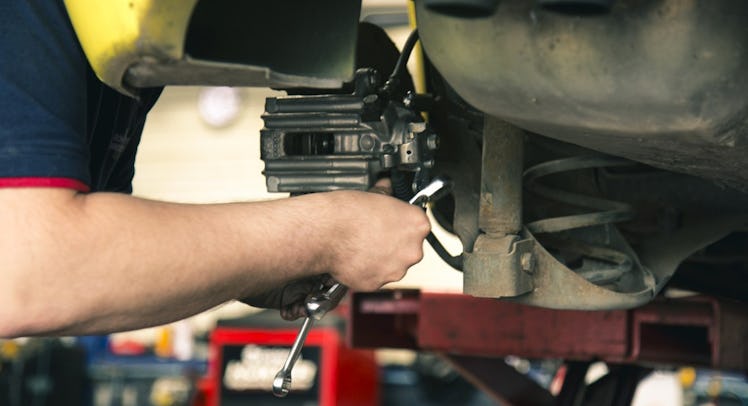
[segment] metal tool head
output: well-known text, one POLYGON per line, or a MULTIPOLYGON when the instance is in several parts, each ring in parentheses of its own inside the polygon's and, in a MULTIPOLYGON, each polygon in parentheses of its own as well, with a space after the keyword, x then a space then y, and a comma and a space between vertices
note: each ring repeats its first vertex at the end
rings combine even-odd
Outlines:
POLYGON ((437 200, 447 194, 452 190, 453 183, 449 178, 443 177, 436 177, 428 185, 414 195, 409 201, 410 204, 425 207, 428 202, 437 200))
POLYGON ((273 386, 272 390, 273 394, 277 397, 285 397, 289 393, 292 381, 290 371, 280 370, 276 375, 273 381, 273 386))
POLYGON ((336 283, 328 288, 324 288, 318 292, 314 292, 307 297, 305 305, 307 316, 320 321, 324 315, 338 304, 338 303, 347 292, 347 287, 339 283, 336 283))

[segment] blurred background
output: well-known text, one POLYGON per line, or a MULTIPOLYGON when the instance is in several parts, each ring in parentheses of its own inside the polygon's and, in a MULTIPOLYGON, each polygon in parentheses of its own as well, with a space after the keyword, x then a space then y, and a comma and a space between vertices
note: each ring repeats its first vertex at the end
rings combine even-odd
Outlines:
MULTIPOLYGON (((115 334, 105 337, 79 337, 62 339, 0 340, 0 405, 187 405, 213 404, 209 397, 221 392, 225 404, 317 405, 313 397, 291 397, 285 403, 271 397, 267 383, 263 390, 226 388, 227 376, 210 376, 209 363, 215 361, 219 351, 222 364, 213 366, 240 371, 250 353, 262 351, 262 344, 249 346, 228 340, 219 345, 214 343, 216 329, 228 331, 241 325, 247 331, 242 340, 253 341, 270 331, 281 330, 294 332, 299 324, 283 324, 277 312, 263 312, 240 303, 228 303, 215 309, 176 323, 143 330, 115 334)), ((139 151, 134 182, 134 194, 144 198, 189 203, 208 203, 281 199, 287 195, 266 193, 259 147, 265 98, 281 94, 270 89, 210 87, 168 87, 148 117, 139 151)), ((465 380, 452 368, 433 354, 399 350, 377 350, 366 354, 349 353, 360 365, 370 365, 377 395, 373 402, 384 405, 494 405, 498 403, 465 380)), ((634 401, 634 405, 748 404, 748 388, 744 377, 690 368, 659 368, 641 384, 634 401)), ((404 279, 387 287, 410 288, 440 292, 462 292, 462 275, 441 262, 429 245, 424 244, 425 259, 410 270, 404 279)), ((361 19, 384 27, 399 49, 410 32, 406 0, 364 0, 361 19)), ((557 391, 560 361, 506 357, 505 362, 552 391, 557 391)), ((461 252, 460 242, 441 232, 439 237, 453 254, 461 252)), ((349 354, 338 336, 325 339, 337 343, 325 351, 349 354)), ((607 367, 600 363, 590 370, 587 380, 591 382, 603 375, 607 367)), ((319 354, 305 353, 304 357, 318 362, 317 369, 336 367, 322 365, 319 354)), ((266 366, 272 377, 282 363, 281 358, 266 366)), ((331 323, 343 334, 342 319, 332 319, 331 323)))

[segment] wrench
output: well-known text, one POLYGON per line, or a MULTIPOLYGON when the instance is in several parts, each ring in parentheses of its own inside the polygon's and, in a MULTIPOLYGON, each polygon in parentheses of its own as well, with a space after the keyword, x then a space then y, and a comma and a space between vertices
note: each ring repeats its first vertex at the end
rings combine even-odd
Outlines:
MULTIPOLYGON (((322 287, 308 296, 305 303, 305 310, 307 315, 282 368, 274 377, 272 392, 277 397, 284 397, 289 393, 292 381, 291 374, 294 365, 300 356, 303 345, 308 334, 316 320, 321 320, 323 316, 337 304, 347 291, 347 287, 338 282, 328 288, 322 287)), ((409 204, 421 206, 425 208, 429 201, 433 201, 448 193, 452 186, 452 182, 447 179, 435 178, 432 182, 416 194, 409 200, 409 204)))
POLYGON ((337 283, 326 289, 322 287, 308 296, 305 303, 305 311, 307 315, 282 368, 276 375, 273 381, 273 394, 277 397, 285 397, 289 392, 292 381, 291 374, 294 365, 300 356, 302 347, 309 332, 313 326, 316 320, 321 320, 323 316, 337 304, 347 291, 347 287, 339 283, 337 283))

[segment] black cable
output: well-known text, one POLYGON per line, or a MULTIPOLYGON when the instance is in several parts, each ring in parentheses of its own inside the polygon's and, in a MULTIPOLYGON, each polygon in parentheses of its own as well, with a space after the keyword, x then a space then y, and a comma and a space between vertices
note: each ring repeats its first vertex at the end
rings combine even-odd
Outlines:
POLYGON ((399 199, 407 202, 413 197, 414 193, 410 187, 410 183, 403 172, 393 168, 390 172, 390 176, 392 187, 393 192, 393 196, 399 199))
POLYGON ((410 34, 405 43, 391 75, 389 79, 398 78, 403 75, 407 65, 407 62, 414 48, 416 43, 419 39, 419 35, 417 29, 410 34))
POLYGON ((445 248, 434 234, 431 231, 426 238, 426 239, 437 254, 443 261, 456 270, 461 271, 463 270, 463 255, 452 256, 445 248))
POLYGON ((394 96, 401 90, 400 87, 401 78, 406 72, 408 60, 419 38, 418 31, 414 30, 409 36, 406 41, 399 57, 391 74, 385 84, 382 90, 385 93, 394 96))
MULTIPOLYGON (((414 30, 407 39, 404 45, 400 55, 392 72, 384 86, 383 91, 391 95, 395 94, 399 91, 400 79, 405 73, 410 55, 419 39, 418 31, 414 30)), ((434 234, 430 231, 426 239, 440 258, 451 267, 462 272, 463 262, 463 255, 452 256, 445 248, 434 234)), ((396 198, 407 201, 413 196, 413 192, 405 176, 402 172, 395 170, 391 170, 391 177, 393 194, 396 198)))

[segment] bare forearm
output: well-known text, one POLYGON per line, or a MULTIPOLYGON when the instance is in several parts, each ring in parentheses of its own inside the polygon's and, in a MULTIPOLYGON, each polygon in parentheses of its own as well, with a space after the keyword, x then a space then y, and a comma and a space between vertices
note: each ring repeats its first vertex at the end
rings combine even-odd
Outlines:
MULTIPOLYGON (((116 194, 77 195, 62 190, 53 197, 54 201, 35 199, 23 199, 25 206, 6 208, 6 213, 25 213, 2 217, 5 229, 15 231, 0 238, 0 250, 5 258, 3 279, 7 282, 0 308, 0 320, 14 320, 15 329, 8 332, 0 330, 0 335, 23 335, 73 332, 77 334, 135 328, 176 320, 232 299, 250 295, 304 275, 323 271, 324 238, 292 238, 299 228, 307 233, 322 232, 311 223, 312 216, 304 211, 310 202, 291 199, 277 202, 223 205, 183 205, 149 201, 116 194), (36 200, 56 208, 27 206, 36 200)), ((33 189, 21 193, 40 193, 33 189)))

